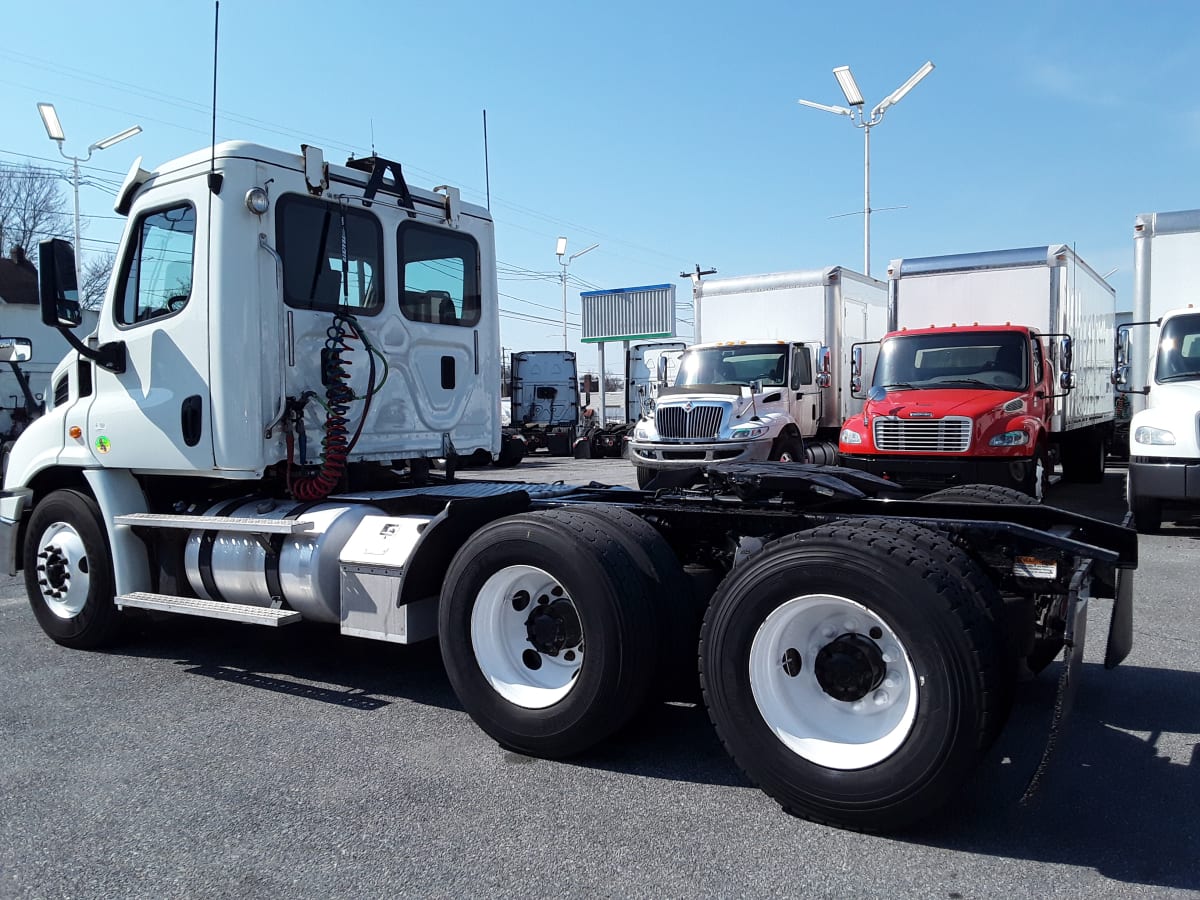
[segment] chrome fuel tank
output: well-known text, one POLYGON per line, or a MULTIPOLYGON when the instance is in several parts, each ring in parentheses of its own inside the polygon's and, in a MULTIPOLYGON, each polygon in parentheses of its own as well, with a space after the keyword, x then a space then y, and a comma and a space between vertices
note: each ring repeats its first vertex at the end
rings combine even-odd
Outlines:
POLYGON ((194 531, 189 534, 185 550, 185 567, 189 583, 201 598, 268 607, 281 600, 310 620, 335 623, 340 620, 339 552, 366 515, 384 515, 382 510, 372 505, 329 502, 314 505, 292 501, 263 499, 216 505, 206 515, 274 520, 289 518, 311 523, 310 530, 282 537, 239 532, 194 531))

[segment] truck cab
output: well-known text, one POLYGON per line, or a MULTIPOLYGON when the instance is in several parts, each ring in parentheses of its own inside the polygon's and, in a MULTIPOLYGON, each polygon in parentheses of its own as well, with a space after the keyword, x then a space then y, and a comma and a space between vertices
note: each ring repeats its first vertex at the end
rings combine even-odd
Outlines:
POLYGON ((814 434, 820 417, 821 389, 814 374, 814 347, 807 343, 763 340, 694 345, 682 355, 674 385, 660 392, 651 410, 638 422, 628 452, 638 469, 639 484, 647 484, 656 470, 686 468, 726 461, 804 461, 804 434, 814 434))
MULTIPOLYGON (((883 338, 863 412, 845 420, 838 446, 842 464, 914 486, 924 487, 976 482, 1007 485, 1041 497, 1050 464, 1049 424, 1054 413, 1055 393, 1047 340, 1033 330, 1017 325, 912 329, 891 333, 883 338)), ((861 372, 853 371, 855 386, 861 386, 861 372)))
MULTIPOLYGON (((1164 507, 1175 504, 1200 505, 1200 451, 1197 422, 1200 417, 1200 310, 1189 306, 1164 313, 1157 328, 1156 351, 1151 361, 1145 408, 1135 414, 1130 423, 1128 497, 1135 525, 1141 532, 1154 532, 1161 526, 1164 507)), ((1121 388, 1128 382, 1127 365, 1129 342, 1127 338, 1120 342, 1118 365, 1114 380, 1121 388)))

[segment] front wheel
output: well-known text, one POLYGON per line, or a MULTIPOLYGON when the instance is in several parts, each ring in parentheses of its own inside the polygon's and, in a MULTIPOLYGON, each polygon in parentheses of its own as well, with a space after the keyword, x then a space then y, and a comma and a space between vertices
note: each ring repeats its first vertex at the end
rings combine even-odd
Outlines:
POLYGON ((772 456, 773 460, 786 463, 803 463, 807 461, 807 456, 803 440, 797 435, 788 435, 781 438, 772 456))
POLYGON ((791 813, 825 823, 863 830, 892 830, 927 815, 953 795, 975 765, 993 732, 994 697, 1002 686, 993 625, 974 600, 966 583, 913 540, 870 528, 829 527, 776 540, 724 582, 709 607, 703 627, 700 654, 705 701, 720 737, 746 775, 791 813))
POLYGON ((63 489, 50 494, 34 508, 27 530, 23 561, 27 593, 36 619, 46 634, 59 644, 77 649, 93 649, 111 642, 120 633, 121 615, 114 603, 114 580, 108 543, 98 506, 93 499, 77 491, 63 489))

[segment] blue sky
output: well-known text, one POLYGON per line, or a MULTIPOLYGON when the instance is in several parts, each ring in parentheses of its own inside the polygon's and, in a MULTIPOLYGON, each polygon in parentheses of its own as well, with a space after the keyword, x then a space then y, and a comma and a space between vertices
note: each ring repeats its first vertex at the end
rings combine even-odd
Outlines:
MULTIPOLYGON (((561 346, 561 295, 554 239, 564 234, 571 252, 600 243, 570 266, 570 320, 578 324, 579 290, 674 282, 681 305, 690 301, 690 286, 677 275, 697 264, 735 275, 839 264, 863 270, 862 214, 863 194, 863 135, 847 119, 797 105, 796 98, 843 104, 832 68, 849 64, 870 108, 930 58, 938 67, 871 134, 872 274, 882 277, 889 259, 1068 242, 1115 286, 1120 309, 1132 306, 1132 223, 1137 213, 1200 207, 1196 160, 1200 157, 1200 5, 1193 3, 729 3, 359 2, 348 4, 223 0, 217 134, 295 149, 303 141, 323 147, 329 160, 376 151, 401 162, 414 185, 454 184, 474 203, 486 198, 481 112, 488 112, 491 196, 502 275, 502 343, 513 351, 561 346)), ((17 5, 5 12, 6 38, 0 47, 0 163, 33 160, 67 170, 35 112, 37 101, 53 101, 67 131, 66 152, 82 155, 90 143, 138 122, 143 134, 92 157, 81 194, 86 253, 109 248, 121 231, 110 196, 136 154, 150 167, 209 143, 213 4, 208 0, 109 0, 103 4, 17 5)), ((587 369, 596 357, 572 328, 570 343, 587 369)))

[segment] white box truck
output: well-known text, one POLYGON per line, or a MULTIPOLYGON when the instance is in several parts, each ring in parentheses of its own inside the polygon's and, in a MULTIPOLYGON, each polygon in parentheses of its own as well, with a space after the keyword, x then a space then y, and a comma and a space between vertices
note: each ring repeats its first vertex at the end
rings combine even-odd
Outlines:
MULTIPOLYGON (((896 260, 889 267, 889 332, 882 341, 864 414, 847 419, 840 437, 841 462, 918 489, 964 483, 998 483, 1040 497, 1058 461, 1069 480, 1101 481, 1114 418, 1110 349, 1114 338, 1115 290, 1065 244, 896 260)), ((856 382, 867 369, 854 362, 851 375, 856 382)))
POLYGON ((1134 413, 1130 423, 1128 498, 1138 532, 1154 532, 1160 527, 1165 506, 1200 504, 1200 307, 1197 303, 1197 286, 1200 282, 1200 209, 1139 215, 1135 219, 1135 247, 1133 324, 1122 330, 1114 379, 1133 402, 1134 413))
POLYGON ((694 292, 697 342, 684 353, 672 388, 660 391, 652 411, 641 416, 629 445, 629 457, 637 468, 638 483, 645 486, 661 471, 686 469, 730 461, 789 461, 836 462, 836 439, 842 420, 861 409, 862 401, 852 397, 844 378, 851 343, 878 340, 887 328, 887 285, 842 267, 832 267, 701 281, 694 292))

